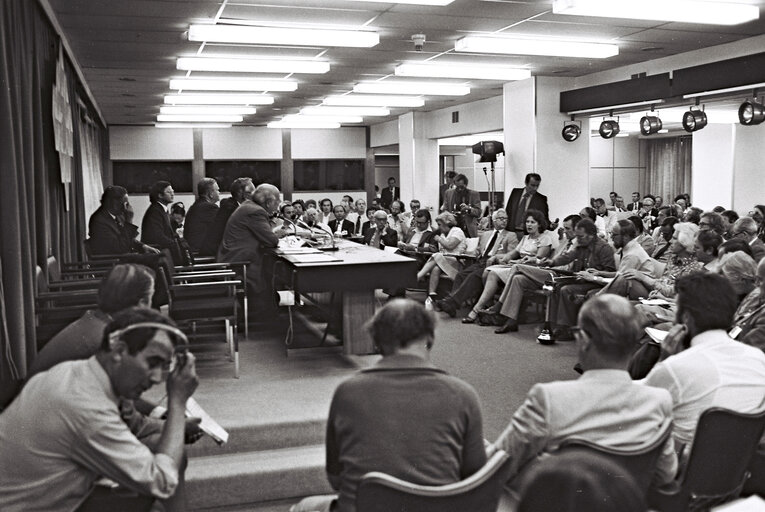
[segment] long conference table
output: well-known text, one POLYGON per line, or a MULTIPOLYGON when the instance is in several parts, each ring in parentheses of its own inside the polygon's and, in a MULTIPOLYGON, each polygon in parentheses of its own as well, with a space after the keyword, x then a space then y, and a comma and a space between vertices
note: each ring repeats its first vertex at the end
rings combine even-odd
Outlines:
POLYGON ((287 271, 286 279, 297 297, 302 293, 317 292, 333 292, 342 296, 342 337, 344 354, 362 355, 375 353, 373 341, 363 326, 375 314, 375 299, 374 294, 376 289, 399 289, 416 286, 418 266, 414 259, 346 240, 336 240, 337 251, 313 251, 303 248, 281 248, 274 251, 275 256, 286 265, 287 271))

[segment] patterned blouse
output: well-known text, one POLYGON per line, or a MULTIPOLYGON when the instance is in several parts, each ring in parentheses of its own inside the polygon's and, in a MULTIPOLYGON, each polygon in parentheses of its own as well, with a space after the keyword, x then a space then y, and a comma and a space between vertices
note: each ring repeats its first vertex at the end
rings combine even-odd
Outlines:
POLYGON ((698 260, 694 254, 684 258, 678 258, 673 255, 669 258, 662 276, 654 282, 653 289, 659 292, 666 297, 674 297, 676 294, 675 283, 678 278, 693 273, 704 271, 704 264, 698 260))

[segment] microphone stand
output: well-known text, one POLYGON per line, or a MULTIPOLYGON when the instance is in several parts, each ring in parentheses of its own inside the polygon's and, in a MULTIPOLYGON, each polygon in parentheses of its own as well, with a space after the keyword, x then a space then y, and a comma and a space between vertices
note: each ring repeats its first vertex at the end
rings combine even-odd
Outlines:
POLYGON ((280 214, 276 214, 275 217, 285 221, 290 224, 293 228, 293 230, 296 237, 297 235, 297 225, 290 219, 280 214))
POLYGON ((331 247, 319 247, 318 249, 322 251, 338 251, 339 249, 335 244, 334 234, 330 231, 332 230, 325 229, 320 225, 318 225, 314 227, 317 228, 324 232, 329 234, 330 235, 330 239, 332 244, 331 247))

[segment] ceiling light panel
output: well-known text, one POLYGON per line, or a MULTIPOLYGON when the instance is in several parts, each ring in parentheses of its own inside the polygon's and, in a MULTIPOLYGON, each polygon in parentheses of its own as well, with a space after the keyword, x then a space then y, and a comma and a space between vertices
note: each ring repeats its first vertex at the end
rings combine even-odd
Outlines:
POLYGON ((295 114, 293 115, 286 115, 282 120, 286 122, 294 122, 292 121, 300 122, 304 120, 310 123, 316 123, 325 122, 329 123, 336 122, 345 124, 346 123, 359 123, 363 122, 363 118, 359 116, 306 116, 299 114, 295 114))
POLYGON ((169 106, 160 106, 160 114, 200 115, 251 115, 256 113, 255 107, 240 106, 205 105, 179 106, 175 105, 169 106))
POLYGON ((188 33, 188 41, 236 44, 256 44, 302 46, 353 47, 372 47, 379 44, 379 36, 376 32, 340 29, 297 28, 277 27, 264 27, 215 24, 217 25, 190 25, 188 33))
POLYGON ((377 82, 366 82, 360 83, 354 86, 353 91, 358 93, 381 94, 425 95, 463 96, 470 93, 470 88, 466 86, 453 84, 435 83, 400 82, 389 80, 377 82))
POLYGON ((441 6, 445 6, 450 4, 455 0, 405 0, 391 1, 393 2, 382 0, 352 0, 357 2, 378 3, 384 2, 385 3, 416 5, 441 6))
POLYGON ((163 122, 163 123, 157 122, 159 123, 155 123, 155 127, 160 128, 231 128, 232 124, 222 123, 180 123, 176 122, 172 123, 163 122))
POLYGON ((733 2, 686 0, 553 0, 553 13, 556 14, 618 18, 723 25, 735 25, 758 19, 759 15, 759 6, 733 2))
POLYGON ((390 109, 382 107, 346 107, 340 106, 336 107, 332 106, 311 106, 300 109, 301 115, 318 116, 362 116, 366 117, 379 116, 386 116, 390 115, 390 109))
POLYGON ((170 88, 180 90, 198 90, 221 91, 286 91, 288 92, 297 90, 298 85, 297 81, 287 80, 273 80, 219 79, 203 79, 183 78, 183 79, 170 79, 170 88))
POLYGON ((169 94, 164 97, 164 104, 187 105, 270 105, 274 103, 274 99, 272 96, 256 94, 224 94, 169 94))
POLYGON ((618 55, 619 51, 618 46, 613 44, 545 39, 472 36, 467 36, 455 41, 455 50, 459 52, 507 54, 532 55, 563 57, 598 58, 606 58, 618 55))
POLYGON ((177 61, 177 69, 192 71, 264 73, 286 73, 309 74, 320 74, 327 73, 330 69, 329 62, 312 60, 264 59, 228 58, 212 57, 180 57, 177 61))
POLYGON ((310 123, 304 120, 297 121, 274 121, 267 124, 268 128, 297 128, 320 129, 335 129, 340 128, 340 123, 336 122, 329 122, 323 121, 310 123))
POLYGON ((362 94, 356 95, 328 96, 322 103, 331 106, 368 106, 395 107, 414 108, 424 106, 425 101, 421 98, 412 96, 399 96, 371 95, 362 94))
POLYGON ((226 115, 218 114, 214 115, 192 114, 157 114, 157 121, 162 122, 199 122, 236 123, 244 121, 242 115, 226 115))
POLYGON ((406 63, 397 65, 394 72, 396 76, 428 77, 439 78, 485 79, 490 80, 512 81, 530 78, 531 74, 530 70, 525 69, 497 66, 467 66, 460 64, 453 64, 406 63))

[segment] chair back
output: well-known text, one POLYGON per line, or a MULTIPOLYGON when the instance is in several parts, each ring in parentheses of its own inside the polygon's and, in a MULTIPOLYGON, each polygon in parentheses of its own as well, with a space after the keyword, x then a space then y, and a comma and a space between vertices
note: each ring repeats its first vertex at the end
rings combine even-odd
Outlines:
POLYGON ((35 288, 38 295, 43 292, 47 292, 49 289, 48 281, 44 273, 42 268, 38 265, 36 265, 35 280, 35 288))
POLYGON ((506 452, 498 449, 481 469, 467 479, 451 484, 439 486, 426 486, 414 484, 380 472, 372 472, 365 475, 358 486, 356 497, 356 510, 370 512, 496 512, 503 486, 509 476, 510 460, 506 452))
MULTIPOLYGON (((666 419, 662 425, 659 435, 640 447, 627 450, 603 446, 586 440, 573 438, 565 440, 558 448, 558 452, 577 450, 594 452, 614 462, 633 478, 641 491, 644 495, 648 492, 656 467, 658 459, 672 431, 672 424, 671 419, 666 419)), ((622 475, 610 475, 614 478, 622 478, 622 475)))
POLYGON ((55 256, 49 256, 46 263, 47 269, 47 273, 49 277, 49 281, 61 281, 61 269, 60 265, 55 256))
POLYGON ((720 408, 711 408, 701 414, 681 485, 694 497, 736 497, 740 491, 745 479, 748 465, 754 454, 765 429, 765 408, 756 413, 747 414, 720 408))

